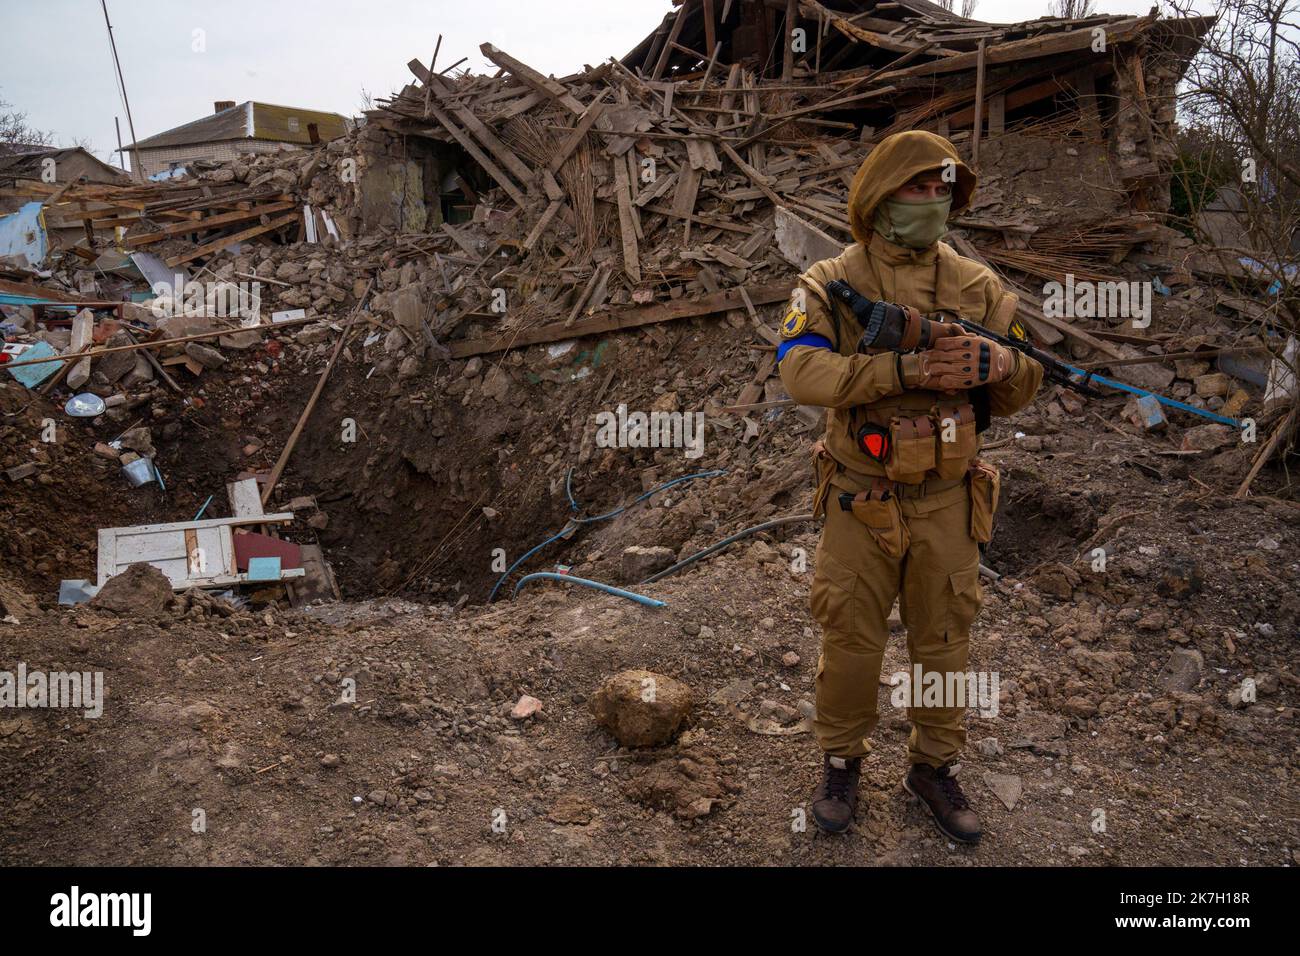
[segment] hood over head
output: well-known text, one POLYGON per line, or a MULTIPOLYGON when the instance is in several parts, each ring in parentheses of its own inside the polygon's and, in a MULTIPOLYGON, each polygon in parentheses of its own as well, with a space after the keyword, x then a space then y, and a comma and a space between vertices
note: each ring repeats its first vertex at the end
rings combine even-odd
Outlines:
POLYGON ((950 216, 959 213, 969 205, 976 186, 976 176, 962 160, 950 142, 943 137, 926 131, 914 130, 890 135, 878 144, 857 171, 849 191, 848 210, 852 234, 858 242, 865 243, 870 240, 875 209, 885 199, 920 173, 943 168, 947 159, 955 164, 955 180, 952 184, 952 202, 950 216))

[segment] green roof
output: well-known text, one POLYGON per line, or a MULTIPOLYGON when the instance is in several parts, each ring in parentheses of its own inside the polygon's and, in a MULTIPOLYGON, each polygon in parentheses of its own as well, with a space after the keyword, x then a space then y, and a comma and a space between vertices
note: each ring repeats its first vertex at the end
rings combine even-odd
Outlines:
POLYGON ((237 140, 258 140, 306 145, 312 143, 308 126, 315 123, 321 143, 336 138, 347 131, 350 121, 336 113, 248 101, 138 141, 135 146, 142 149, 162 148, 237 140))

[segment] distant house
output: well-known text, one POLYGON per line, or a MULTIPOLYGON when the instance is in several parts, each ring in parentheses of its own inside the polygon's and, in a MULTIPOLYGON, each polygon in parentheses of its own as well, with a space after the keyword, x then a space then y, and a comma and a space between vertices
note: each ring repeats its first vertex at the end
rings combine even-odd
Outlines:
MULTIPOLYGON (((52 189, 83 179, 90 184, 130 185, 131 181, 127 173, 100 160, 82 147, 63 148, 39 145, 0 144, 0 187, 9 187, 25 182, 45 183, 52 189)), ((66 229, 52 227, 42 216, 40 202, 34 202, 30 194, 20 190, 20 195, 0 196, 0 258, 11 257, 24 268, 34 267, 44 259, 48 235, 53 235, 59 245, 73 245, 84 235, 81 225, 66 229)))
POLYGON ((139 141, 132 147, 124 147, 128 154, 138 150, 140 165, 146 178, 183 167, 188 163, 200 160, 227 161, 241 154, 272 152, 281 147, 295 149, 334 139, 347 131, 350 121, 340 114, 249 101, 239 104, 229 101, 217 101, 212 114, 139 141))
POLYGON ((59 185, 85 177, 87 182, 101 184, 123 184, 130 181, 127 173, 100 160, 82 147, 63 148, 39 145, 0 144, 0 182, 12 180, 31 180, 48 182, 59 185))

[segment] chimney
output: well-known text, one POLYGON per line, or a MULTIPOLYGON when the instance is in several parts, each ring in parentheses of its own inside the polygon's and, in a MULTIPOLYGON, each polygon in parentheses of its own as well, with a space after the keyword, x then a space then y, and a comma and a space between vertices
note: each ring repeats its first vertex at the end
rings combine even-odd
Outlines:
POLYGON ((214 113, 219 113, 227 109, 233 108, 236 105, 234 101, 214 101, 214 113))

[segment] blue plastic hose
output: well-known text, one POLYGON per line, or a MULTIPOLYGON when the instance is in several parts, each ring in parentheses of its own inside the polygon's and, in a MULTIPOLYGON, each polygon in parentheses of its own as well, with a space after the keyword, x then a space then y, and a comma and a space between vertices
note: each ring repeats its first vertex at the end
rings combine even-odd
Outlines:
POLYGON ((581 585, 613 595, 625 598, 649 607, 657 608, 666 606, 666 602, 591 580, 570 575, 553 572, 536 572, 525 576, 518 581, 514 590, 512 597, 528 582, 538 579, 546 579, 562 581, 581 585))
MULTIPOLYGON (((662 484, 646 492, 624 505, 604 514, 587 518, 571 518, 564 528, 528 551, 513 563, 500 577, 489 594, 488 603, 493 601, 497 592, 510 575, 531 556, 553 542, 572 533, 580 526, 605 520, 616 516, 634 505, 659 492, 682 482, 725 474, 725 469, 717 469, 678 477, 662 484)), ((566 491, 572 510, 577 511, 578 505, 572 494, 571 483, 572 467, 566 475, 566 491)))

